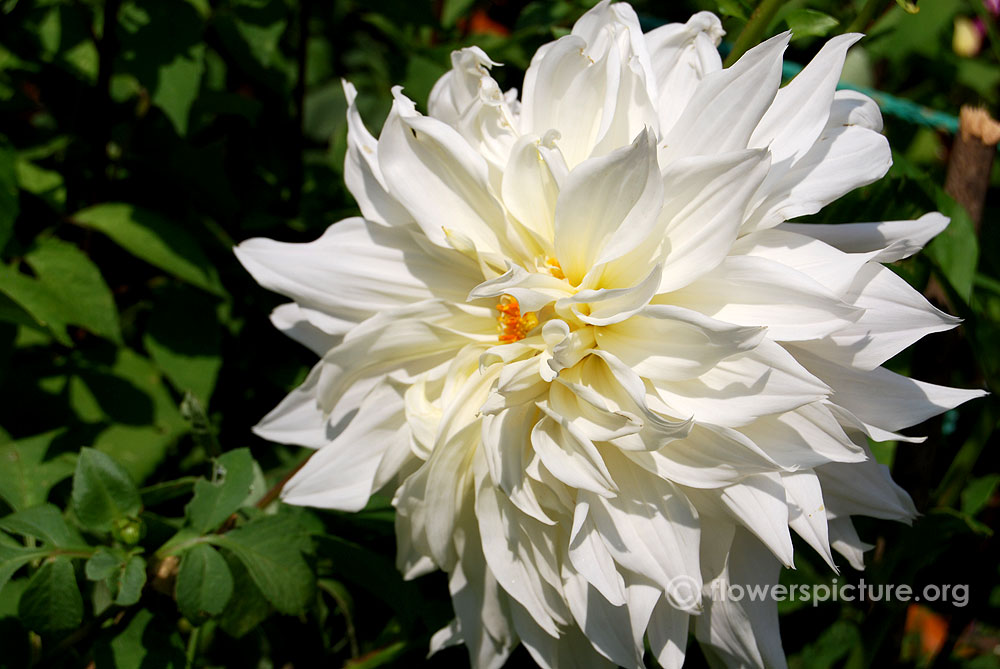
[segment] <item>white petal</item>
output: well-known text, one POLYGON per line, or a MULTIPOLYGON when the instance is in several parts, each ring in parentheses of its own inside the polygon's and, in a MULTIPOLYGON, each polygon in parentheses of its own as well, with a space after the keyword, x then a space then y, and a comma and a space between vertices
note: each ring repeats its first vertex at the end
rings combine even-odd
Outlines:
POLYGON ((475 276, 462 258, 454 259, 454 270, 442 271, 440 259, 428 254, 417 245, 407 228, 386 226, 359 218, 350 218, 333 225, 319 238, 312 242, 299 244, 256 238, 245 241, 234 249, 239 260, 262 286, 290 297, 303 307, 320 311, 342 320, 346 327, 340 332, 331 332, 329 321, 315 322, 315 326, 336 335, 379 311, 403 306, 435 296, 462 302, 466 298, 459 277, 469 276, 469 285, 474 285, 475 276))
POLYGON ((853 569, 863 571, 865 567, 863 554, 875 546, 861 541, 849 516, 829 520, 829 531, 831 542, 831 547, 845 557, 853 569))
POLYGON ((662 298, 663 302, 696 310, 717 319, 746 326, 767 326, 770 339, 781 341, 793 341, 821 338, 860 318, 861 311, 846 304, 830 291, 807 276, 779 263, 762 258, 747 256, 729 256, 716 268, 693 283, 662 298))
POLYGON ((895 272, 871 262, 858 273, 844 298, 849 304, 866 310, 860 318, 823 339, 797 343, 799 347, 817 356, 844 366, 865 370, 874 369, 926 335, 952 329, 962 321, 939 311, 895 272))
POLYGON ((839 81, 848 49, 863 36, 857 32, 837 36, 827 41, 808 65, 777 93, 771 106, 760 121, 750 140, 750 147, 768 148, 775 163, 794 159, 808 152, 827 124, 836 86, 839 81))
POLYGON ((703 374, 727 357, 751 349, 757 345, 764 333, 763 328, 737 326, 709 318, 689 309, 665 305, 649 305, 627 320, 600 328, 595 331, 597 345, 615 355, 639 375, 652 380, 672 381, 687 379, 703 374))
POLYGON ((702 79, 689 102, 674 125, 666 135, 660 155, 659 163, 662 167, 682 157, 697 155, 715 154, 746 149, 753 131, 772 102, 780 84, 782 56, 789 39, 789 33, 782 33, 751 49, 729 68, 709 74, 702 79))
POLYGON ((555 252, 566 278, 576 286, 593 267, 620 257, 647 239, 655 226, 663 192, 654 150, 655 138, 644 130, 632 144, 601 157, 590 159, 571 171, 557 201, 555 216, 555 252))
POLYGON ((642 451, 634 448, 626 450, 629 437, 617 439, 613 443, 623 449, 625 455, 648 471, 662 478, 678 484, 695 488, 719 488, 734 484, 754 474, 774 471, 779 467, 762 452, 760 448, 737 432, 721 427, 695 424, 685 438, 673 440, 656 450, 642 451))
POLYGON ((866 459, 864 452, 852 442, 830 411, 822 403, 811 403, 792 411, 763 417, 752 423, 741 427, 739 431, 761 446, 763 450, 781 466, 790 469, 807 468, 830 462, 859 462, 866 459))
POLYGON ((518 140, 511 151, 509 160, 503 173, 502 195, 505 206, 516 219, 550 247, 554 238, 554 218, 559 186, 555 172, 560 171, 558 167, 551 166, 546 158, 554 154, 550 151, 543 153, 540 149, 540 141, 536 135, 525 135, 518 140))
POLYGON ((888 468, 880 464, 868 453, 869 459, 863 462, 850 464, 832 463, 817 467, 815 471, 822 485, 825 503, 831 515, 839 518, 851 515, 862 515, 909 523, 918 513, 908 493, 892 481, 888 468))
POLYGON ((343 432, 319 450, 288 482, 282 490, 282 498, 286 503, 347 511, 358 511, 364 507, 373 491, 373 480, 382 457, 391 444, 401 440, 408 445, 409 431, 405 422, 402 393, 390 384, 384 383, 375 387, 365 398, 354 417, 343 432))
POLYGON ((795 472, 786 472, 781 474, 782 480, 789 506, 789 526, 822 556, 829 566, 836 572, 838 571, 831 552, 827 515, 820 483, 814 472, 808 469, 795 472))
POLYGON ((748 212, 743 232, 770 228, 792 218, 818 212, 822 207, 855 189, 873 182, 885 175, 892 163, 890 150, 886 138, 874 131, 858 126, 833 125, 827 127, 811 149, 787 167, 783 165, 771 170, 761 186, 748 212))
POLYGON ((302 344, 317 354, 321 356, 342 341, 342 336, 329 334, 312 323, 310 317, 315 318, 315 314, 308 313, 296 303, 292 302, 281 305, 275 308, 270 315, 270 320, 275 327, 294 340, 302 344))
POLYGON ((823 242, 810 237, 783 230, 770 229, 749 234, 741 238, 732 248, 732 254, 764 258, 780 263, 806 275, 841 298, 848 292, 856 276, 876 254, 845 253, 823 242))
POLYGON ((668 292, 686 285, 717 266, 729 252, 743 221, 743 213, 751 197, 764 179, 770 164, 770 158, 766 151, 752 150, 681 159, 669 165, 663 172, 665 195, 661 218, 665 225, 667 244, 664 270, 659 292, 668 292))
POLYGON ((689 614, 673 607, 664 596, 659 600, 654 609, 651 617, 648 632, 650 647, 660 666, 664 669, 681 669, 685 655, 688 634, 689 614))
POLYGON ((592 442, 564 419, 559 423, 552 415, 548 415, 537 422, 531 432, 531 443, 542 463, 556 478, 570 487, 588 491, 604 496, 613 496, 617 488, 600 454, 592 442))
POLYGON ((436 119, 419 115, 397 89, 395 101, 381 133, 378 148, 379 164, 389 189, 411 215, 429 239, 439 246, 448 247, 445 230, 451 230, 470 239, 478 252, 495 253, 502 251, 501 240, 506 233, 503 209, 490 192, 487 164, 453 128, 436 119))
MULTIPOLYGON (((698 558, 700 532, 696 510, 680 490, 670 483, 652 475, 620 455, 613 456, 608 451, 608 466, 620 487, 619 496, 610 499, 584 492, 578 493, 589 503, 591 516, 612 556, 623 567, 650 579, 663 589, 669 588, 672 580, 680 576, 690 577, 700 590, 700 573, 698 558), (671 556, 670 560, 662 560, 666 555, 671 556)), ((696 609, 696 604, 691 604, 690 609, 696 609)))
POLYGON ((658 27, 645 35, 650 55, 654 75, 651 81, 655 82, 655 100, 660 119, 660 130, 666 134, 686 107, 701 80, 709 74, 722 69, 722 61, 717 48, 724 33, 721 23, 717 17, 709 12, 703 11, 695 14, 684 24, 669 24, 658 27))
POLYGON ((409 222, 411 218, 392 195, 388 193, 377 159, 377 142, 364 125, 355 103, 357 93, 355 87, 347 81, 342 81, 343 88, 348 105, 347 114, 348 129, 344 171, 344 178, 347 187, 357 202, 364 217, 370 220, 386 224, 403 224, 409 222))
POLYGON ((599 531, 589 513, 589 503, 579 502, 574 511, 573 524, 568 551, 568 557, 575 570, 613 606, 620 606, 626 603, 625 583, 614 562, 611 554, 600 537, 599 531))
POLYGON ((329 418, 319 407, 317 397, 317 388, 321 370, 321 363, 313 367, 305 381, 287 396, 253 428, 254 433, 264 439, 284 444, 293 444, 318 449, 330 442, 336 434, 332 432, 329 422, 329 418))
POLYGON ((824 383, 811 374, 777 344, 765 339, 753 350, 724 359, 707 372, 696 378, 682 381, 654 382, 657 394, 670 407, 681 414, 693 416, 694 420, 729 427, 745 425, 763 416, 793 410, 808 403, 828 397, 830 390, 824 383))
POLYGON ((576 166, 590 155, 598 139, 605 105, 609 76, 616 75, 618 67, 608 67, 608 53, 617 56, 617 51, 609 49, 596 64, 586 54, 587 42, 578 35, 567 35, 537 51, 525 75, 522 99, 521 123, 522 132, 543 135, 553 128, 559 132, 559 138, 556 142, 563 154, 569 167, 576 166))
POLYGON ((885 263, 896 261, 910 256, 922 249, 927 243, 947 227, 950 219, 937 212, 931 212, 915 220, 839 224, 783 223, 778 228, 818 239, 847 253, 865 253, 873 251, 880 251, 874 260, 885 263))
POLYGON ((801 349, 794 349, 794 355, 809 370, 830 385, 834 392, 830 400, 851 412, 864 422, 886 430, 893 431, 914 425, 968 401, 986 395, 985 391, 952 388, 918 381, 894 373, 883 368, 867 371, 848 368, 822 359, 801 349))

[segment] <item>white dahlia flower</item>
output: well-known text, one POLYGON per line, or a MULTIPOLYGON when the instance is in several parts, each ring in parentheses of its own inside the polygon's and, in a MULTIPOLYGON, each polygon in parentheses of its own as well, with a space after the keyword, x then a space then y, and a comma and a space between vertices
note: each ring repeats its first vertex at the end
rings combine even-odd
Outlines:
POLYGON ((570 34, 537 50, 521 90, 503 93, 489 73, 495 64, 477 47, 457 51, 422 115, 400 89, 378 140, 364 128, 347 83, 349 131, 345 179, 363 215, 336 223, 314 242, 299 245, 252 238, 235 252, 259 283, 294 300, 272 314, 274 325, 322 356, 306 380, 255 428, 264 439, 319 449, 283 491, 286 503, 358 511, 376 490, 394 491, 399 566, 409 579, 438 568, 448 572, 456 620, 434 637, 431 650, 462 641, 475 667, 499 667, 519 642, 545 667, 642 666, 645 637, 663 667, 681 666, 690 628, 713 660, 732 666, 784 666, 774 601, 715 601, 705 594, 728 584, 776 583, 781 566, 792 566, 793 530, 835 569, 834 551, 860 570, 865 548, 852 527, 852 514, 907 521, 916 513, 910 499, 872 458, 866 440, 911 439, 894 433, 984 393, 916 382, 879 366, 920 337, 957 325, 882 264, 910 256, 946 226, 937 212, 912 221, 826 225, 786 223, 884 175, 891 158, 876 104, 859 93, 835 90, 846 52, 860 35, 833 38, 790 84, 779 86, 787 33, 766 41, 723 70, 717 50, 722 25, 709 12, 644 34, 630 5, 602 2, 579 20, 570 34))

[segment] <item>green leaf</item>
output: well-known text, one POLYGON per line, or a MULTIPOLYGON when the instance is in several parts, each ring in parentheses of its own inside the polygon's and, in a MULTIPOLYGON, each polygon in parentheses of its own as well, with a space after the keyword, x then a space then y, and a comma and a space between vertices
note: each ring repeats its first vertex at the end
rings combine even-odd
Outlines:
POLYGON ((65 305, 50 289, 39 281, 20 272, 14 267, 0 264, 0 292, 32 318, 40 326, 48 330, 58 342, 66 346, 72 346, 72 341, 67 334, 66 328, 69 324, 65 317, 65 305))
POLYGON ((212 481, 201 479, 194 484, 194 496, 185 509, 192 528, 199 532, 207 532, 215 529, 240 507, 249 494, 254 479, 253 460, 247 448, 226 452, 214 462, 212 481))
POLYGON ((15 221, 19 212, 19 199, 16 170, 16 151, 7 143, 6 139, 0 136, 0 251, 5 247, 12 234, 15 221))
POLYGON ((48 452, 53 441, 58 437, 66 433, 65 427, 52 431, 0 445, 0 496, 13 510, 22 510, 45 502, 52 487, 72 474, 75 468, 76 454, 66 453, 50 456, 48 452))
POLYGON ((38 539, 48 544, 50 548, 73 548, 88 546, 79 533, 68 525, 60 509, 50 504, 45 504, 16 512, 0 519, 0 528, 8 532, 38 539))
POLYGON ((178 285, 166 289, 158 295, 155 301, 143 341, 152 358, 179 392, 190 392, 198 398, 203 405, 208 406, 222 362, 220 351, 221 333, 214 299, 186 286, 178 285))
POLYGON ((141 501, 139 493, 128 472, 111 458, 103 453, 92 448, 83 448, 80 452, 73 481, 72 500, 74 510, 83 527, 97 531, 109 531, 114 521, 138 515, 141 509, 141 501))
POLYGON ((303 557, 302 553, 310 548, 311 542, 307 533, 293 516, 285 514, 257 519, 242 527, 222 535, 214 535, 209 537, 213 543, 230 551, 245 566, 253 581, 263 594, 279 611, 289 614, 300 614, 310 602, 313 590, 313 574, 303 557))
POLYGON ((221 614, 232 596, 234 584, 233 577, 225 560, 216 550, 207 544, 198 544, 183 554, 176 582, 176 598, 180 612, 195 625, 199 625, 209 618, 221 614))
POLYGON ((17 570, 26 564, 49 554, 47 549, 26 548, 18 544, 0 532, 0 592, 2 592, 5 585, 17 570))
POLYGON ((83 600, 77 584, 72 561, 66 557, 60 557, 45 563, 32 577, 19 602, 19 616, 25 626, 32 630, 42 634, 73 629, 81 624, 83 617, 83 600))
POLYGON ((141 596, 142 589, 146 582, 146 562, 141 556, 133 555, 128 561, 123 569, 118 574, 115 583, 117 591, 115 603, 121 606, 130 606, 138 602, 141 596))
POLYGON ((97 549, 92 557, 86 561, 84 571, 88 580, 95 581, 100 581, 109 578, 123 567, 127 559, 126 553, 121 549, 102 546, 97 549))
POLYGON ((97 644, 94 653, 96 666, 117 669, 147 669, 151 667, 158 669, 182 669, 187 665, 182 641, 173 618, 156 618, 149 609, 142 608, 132 619, 128 626, 109 643, 105 642, 97 644))
POLYGON ((936 198, 939 211, 949 217, 951 221, 946 229, 931 241, 925 249, 925 253, 932 259, 955 290, 966 301, 970 300, 974 284, 979 254, 979 245, 974 224, 965 209, 941 189, 937 189, 936 198))
POLYGON ((219 620, 220 625, 225 632, 236 638, 240 638, 256 628, 267 618, 271 611, 270 605, 258 588, 243 563, 231 554, 226 554, 225 560, 233 579, 234 585, 233 593, 219 620))
POLYGON ((745 21, 749 20, 749 16, 746 8, 743 3, 738 0, 716 0, 715 3, 719 13, 724 16, 730 16, 745 21))
POLYGON ((839 24, 838 20, 825 13, 810 9, 797 9, 787 14, 786 21, 793 35, 793 39, 809 37, 825 36, 839 24))
POLYGON ((183 136, 187 133, 190 110, 198 94, 204 70, 205 45, 202 38, 203 20, 194 7, 187 3, 165 3, 147 0, 140 0, 123 5, 120 24, 123 28, 121 38, 123 58, 122 69, 134 75, 143 86, 151 92, 150 101, 165 113, 179 135, 183 136))
POLYGON ((82 354, 76 358, 78 368, 69 385, 69 403, 82 421, 107 425, 95 436, 89 435, 93 447, 110 455, 129 472, 135 481, 142 481, 153 472, 165 455, 168 447, 187 431, 188 427, 158 370, 149 360, 122 346, 116 351, 113 363, 93 359, 82 354))
POLYGON ((962 504, 962 511, 970 516, 975 516, 987 505, 994 494, 1000 482, 1000 475, 996 474, 991 474, 971 481, 962 492, 961 496, 962 504))
POLYGON ((17 180, 20 188, 38 197, 58 212, 62 212, 65 206, 66 194, 66 189, 63 176, 58 172, 40 167, 22 157, 16 163, 17 180))
POLYGON ((464 17, 471 10, 475 3, 475 0, 444 0, 441 11, 441 24, 446 27, 454 26, 458 19, 464 17))
POLYGON ((117 310, 113 296, 96 265, 76 245, 54 238, 40 240, 35 248, 25 256, 25 260, 34 272, 37 280, 51 292, 61 303, 65 321, 81 326, 116 343, 122 343, 117 310))
POLYGON ((109 203, 92 207, 76 213, 72 218, 75 223, 100 231, 125 250, 184 281, 217 295, 225 295, 216 271, 202 250, 197 240, 181 226, 152 211, 124 203, 109 203))

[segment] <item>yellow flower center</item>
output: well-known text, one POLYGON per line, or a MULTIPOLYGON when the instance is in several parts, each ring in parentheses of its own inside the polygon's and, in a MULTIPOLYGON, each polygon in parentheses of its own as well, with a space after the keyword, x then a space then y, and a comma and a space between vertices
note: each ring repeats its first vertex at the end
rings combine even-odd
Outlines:
POLYGON ((499 341, 503 343, 515 342, 525 338, 526 333, 538 326, 538 316, 533 312, 521 314, 519 303, 514 297, 504 294, 500 299, 496 308, 500 313, 497 319, 498 323, 499 341))

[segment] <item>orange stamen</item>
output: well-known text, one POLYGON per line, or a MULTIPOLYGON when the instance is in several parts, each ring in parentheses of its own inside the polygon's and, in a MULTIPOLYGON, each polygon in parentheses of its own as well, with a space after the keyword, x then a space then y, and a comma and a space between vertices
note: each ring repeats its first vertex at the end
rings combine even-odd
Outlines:
POLYGON ((538 318, 532 311, 522 315, 518 301, 510 295, 502 295, 496 309, 501 313, 497 318, 498 322, 499 342, 510 343, 523 339, 529 331, 538 325, 538 318))

